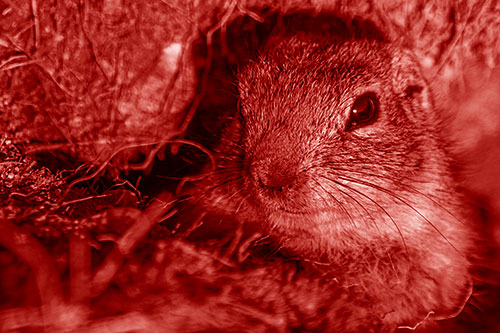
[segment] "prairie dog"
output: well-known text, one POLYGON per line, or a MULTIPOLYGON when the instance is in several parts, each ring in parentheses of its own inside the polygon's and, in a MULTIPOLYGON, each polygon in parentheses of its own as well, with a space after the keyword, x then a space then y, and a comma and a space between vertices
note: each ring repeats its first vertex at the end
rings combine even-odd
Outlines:
POLYGON ((257 226, 271 236, 275 243, 304 260, 326 264, 328 272, 345 285, 357 285, 373 303, 373 308, 389 331, 403 325, 412 327, 428 318, 441 319, 452 317, 461 311, 472 290, 469 257, 475 238, 469 223, 471 215, 453 177, 446 139, 442 137, 438 112, 432 101, 432 93, 410 52, 369 33, 324 33, 292 25, 289 30, 273 34, 256 57, 239 70, 237 77, 239 108, 237 115, 224 130, 215 155, 217 168, 197 185, 204 210, 214 214, 232 216, 243 223, 257 226))

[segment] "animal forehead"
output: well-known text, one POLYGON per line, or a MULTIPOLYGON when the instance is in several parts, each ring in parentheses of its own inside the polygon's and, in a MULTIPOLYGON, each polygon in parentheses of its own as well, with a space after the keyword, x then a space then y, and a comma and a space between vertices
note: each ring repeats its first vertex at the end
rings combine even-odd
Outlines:
POLYGON ((309 89, 323 89, 327 92, 339 94, 346 88, 365 81, 368 85, 370 80, 375 78, 380 79, 390 66, 389 59, 382 45, 375 46, 373 42, 365 41, 342 41, 322 40, 308 42, 294 38, 281 41, 270 47, 265 48, 260 58, 250 63, 244 70, 239 73, 240 89, 249 93, 253 91, 259 93, 274 94, 276 90, 281 91, 293 89, 300 89, 305 92, 309 89))
POLYGON ((293 39, 277 42, 273 47, 264 50, 260 58, 250 63, 239 75, 239 91, 243 116, 253 118, 257 123, 280 124, 284 126, 311 128, 342 128, 348 115, 347 111, 354 98, 375 84, 391 83, 385 78, 389 59, 381 46, 377 47, 368 41, 304 41, 293 39), (382 54, 374 54, 375 50, 382 54))
POLYGON ((326 70, 345 67, 350 68, 363 68, 372 67, 381 63, 387 60, 385 46, 383 43, 366 40, 342 40, 323 38, 315 38, 311 39, 295 37, 291 37, 274 43, 266 48, 263 53, 262 60, 270 66, 277 66, 285 64, 302 68, 322 70, 326 70))

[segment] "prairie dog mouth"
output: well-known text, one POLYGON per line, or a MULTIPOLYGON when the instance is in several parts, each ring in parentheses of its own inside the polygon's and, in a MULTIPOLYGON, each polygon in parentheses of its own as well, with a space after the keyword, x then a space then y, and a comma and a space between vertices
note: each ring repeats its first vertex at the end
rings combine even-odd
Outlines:
POLYGON ((295 210, 281 207, 270 212, 269 219, 279 223, 290 224, 290 223, 305 226, 313 226, 321 224, 326 220, 330 221, 331 215, 331 211, 325 208, 321 209, 299 210, 295 210))

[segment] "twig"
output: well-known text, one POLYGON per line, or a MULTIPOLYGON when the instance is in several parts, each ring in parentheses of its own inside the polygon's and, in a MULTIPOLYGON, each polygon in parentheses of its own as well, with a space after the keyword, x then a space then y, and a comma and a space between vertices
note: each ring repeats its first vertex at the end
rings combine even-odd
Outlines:
POLYGON ((30 267, 34 274, 36 281, 42 305, 42 311, 43 319, 48 323, 55 323, 61 315, 60 309, 64 304, 62 293, 62 288, 58 273, 54 262, 47 250, 41 245, 39 241, 7 219, 0 219, 0 244, 16 255, 30 267))
POLYGON ((423 320, 417 323, 413 326, 398 326, 398 329, 406 329, 414 331, 415 330, 425 322, 428 318, 434 314, 434 311, 429 311, 423 320))
POLYGON ((36 0, 31 0, 31 5, 32 13, 34 21, 34 26, 35 30, 34 34, 35 40, 35 49, 38 50, 40 45, 40 26, 38 14, 38 8, 36 0))
POLYGON ((93 43, 84 27, 85 13, 85 2, 84 0, 80 0, 78 4, 78 12, 81 29, 83 33, 83 35, 89 46, 91 53, 92 57, 95 61, 96 64, 100 71, 103 75, 107 82, 110 83, 111 81, 103 67, 99 61, 97 57, 93 43))
POLYGON ((52 124, 59 133, 70 145, 74 147, 76 146, 74 142, 72 140, 69 134, 67 134, 65 130, 60 126, 50 110, 47 108, 42 108, 43 111, 47 116, 52 124))
POLYGON ((67 187, 64 194, 62 195, 63 199, 75 185, 89 180, 93 179, 102 172, 115 156, 121 152, 132 148, 143 147, 159 143, 157 142, 151 142, 149 143, 136 143, 131 145, 127 145, 119 149, 114 152, 98 167, 96 171, 86 176, 77 179, 71 182, 67 187))
POLYGON ((242 4, 238 2, 237 7, 239 11, 250 17, 256 21, 262 23, 266 20, 263 20, 265 19, 255 12, 247 8, 242 4))
POLYGON ((207 51, 207 55, 204 69, 202 74, 201 83, 201 87, 200 91, 194 99, 191 106, 186 115, 178 131, 178 135, 182 135, 187 129, 193 118, 195 113, 205 94, 207 90, 208 78, 213 59, 213 52, 212 48, 213 36, 215 32, 221 28, 221 26, 225 25, 233 13, 237 5, 237 1, 232 1, 228 9, 219 22, 209 29, 206 36, 207 51))
POLYGON ((127 169, 132 170, 143 170, 145 171, 152 165, 154 158, 160 150, 164 147, 166 142, 162 142, 160 143, 155 145, 155 146, 149 153, 144 162, 136 164, 131 164, 127 166, 127 169))
POLYGON ((14 68, 21 67, 26 65, 31 64, 35 61, 33 60, 25 60, 28 59, 27 56, 23 55, 19 55, 17 56, 12 56, 7 59, 1 63, 0 64, 0 70, 4 71, 5 70, 9 70, 14 68), (18 62, 16 61, 21 60, 23 61, 18 62), (9 66, 6 65, 10 64, 9 65, 9 66))
POLYGON ((88 306, 90 298, 89 286, 90 280, 90 246, 88 243, 87 239, 72 235, 69 241, 69 248, 70 294, 71 303, 77 303, 84 306, 88 306))
POLYGON ((238 249, 237 258, 238 262, 241 263, 247 259, 250 254, 251 253, 247 252, 248 249, 253 242, 262 237, 262 233, 255 233, 249 237, 241 243, 238 249))
POLYGON ((23 328, 38 327, 43 321, 43 317, 40 308, 20 307, 22 308, 16 308, 0 311, 0 332, 12 332, 19 331, 23 328))
POLYGON ((57 204, 58 207, 62 207, 91 200, 105 198, 111 197, 111 194, 105 194, 101 195, 90 196, 82 198, 81 198, 70 201, 63 202, 59 204, 57 204))
POLYGON ((97 320, 92 322, 92 323, 85 331, 90 333, 105 332, 125 333, 128 332, 151 332, 158 331, 158 323, 153 320, 154 317, 136 312, 130 312, 126 314, 97 320))
MULTIPOLYGON (((445 68, 447 64, 449 64, 450 60, 455 52, 459 42, 464 38, 465 34, 467 28, 469 28, 470 22, 473 17, 473 13, 474 7, 479 3, 472 2, 470 10, 468 11, 466 19, 462 21, 463 25, 458 33, 456 33, 452 40, 448 44, 446 49, 444 50, 445 54, 440 54, 438 58, 439 62, 436 69, 435 68, 435 73, 439 73, 445 68)), ((483 2, 479 4, 480 8, 478 13, 475 14, 476 17, 480 16, 485 8, 488 8, 485 4, 486 0, 479 0, 483 2)))
POLYGON ((120 267, 125 257, 131 253, 137 245, 146 235, 156 223, 171 216, 177 212, 174 210, 170 210, 174 201, 166 202, 162 200, 155 200, 145 212, 131 208, 114 208, 111 213, 121 216, 127 216, 135 221, 118 241, 111 252, 106 258, 94 276, 91 283, 91 297, 97 297, 105 290, 120 267))

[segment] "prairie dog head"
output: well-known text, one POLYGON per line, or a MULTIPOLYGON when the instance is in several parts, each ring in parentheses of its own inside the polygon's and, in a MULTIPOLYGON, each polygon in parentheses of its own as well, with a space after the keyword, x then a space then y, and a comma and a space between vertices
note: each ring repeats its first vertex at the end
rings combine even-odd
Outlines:
POLYGON ((258 57, 237 73, 239 102, 238 116, 224 130, 218 150, 216 172, 205 180, 211 209, 235 216, 245 223, 259 224, 283 247, 304 259, 329 263, 343 275, 339 277, 348 283, 361 284, 372 297, 378 298, 383 313, 391 313, 386 320, 397 323, 424 316, 431 311, 449 314, 463 306, 470 283, 466 256, 472 241, 466 221, 468 217, 454 183, 445 141, 441 136, 437 112, 433 105, 430 91, 410 53, 378 39, 332 37, 299 32, 270 38, 258 57))
POLYGON ((445 247, 462 237, 460 224, 439 205, 453 210, 455 192, 452 187, 447 157, 439 137, 439 126, 426 83, 409 55, 379 41, 310 39, 307 35, 299 35, 274 42, 255 60, 239 73, 240 116, 238 141, 242 151, 243 187, 251 204, 262 211, 268 224, 285 238, 290 245, 312 254, 323 254, 325 249, 342 250, 351 247, 363 247, 377 239, 407 247, 412 242, 431 238, 445 247))

